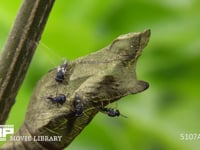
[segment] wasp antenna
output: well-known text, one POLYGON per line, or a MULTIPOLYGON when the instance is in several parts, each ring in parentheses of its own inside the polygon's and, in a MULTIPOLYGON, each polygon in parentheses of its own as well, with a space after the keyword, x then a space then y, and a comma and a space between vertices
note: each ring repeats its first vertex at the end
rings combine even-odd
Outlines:
POLYGON ((67 60, 68 61, 66 58, 62 58, 62 60, 63 64, 67 64, 67 60))
POLYGON ((124 118, 128 118, 128 117, 122 114, 119 115, 122 116, 124 118))

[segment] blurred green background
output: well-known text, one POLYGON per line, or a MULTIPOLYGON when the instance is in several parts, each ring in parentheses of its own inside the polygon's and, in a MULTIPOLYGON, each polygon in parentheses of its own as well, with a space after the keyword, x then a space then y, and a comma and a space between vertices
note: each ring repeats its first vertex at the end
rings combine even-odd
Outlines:
MULTIPOLYGON (((139 60, 137 66, 137 70, 138 78, 150 82, 150 88, 142 93, 125 97, 118 102, 117 106, 124 115, 128 116, 128 119, 122 117, 116 118, 110 118, 103 114, 99 113, 89 125, 73 142, 68 148, 71 150, 137 150, 199 150, 200 144, 200 139, 196 140, 181 140, 181 134, 195 133, 200 134, 200 65, 200 0, 168 0, 164 1, 156 0, 87 0, 83 1, 79 0, 68 1, 62 0, 57 0, 52 11, 48 21, 42 38, 22 87, 17 97, 17 101, 13 108, 7 123, 15 125, 15 131, 19 128, 23 121, 30 96, 34 87, 43 74, 52 68, 60 64, 63 57, 71 60, 102 48, 108 44, 115 38, 121 34, 139 31, 150 28, 152 32, 150 41, 139 60)), ((0 47, 2 49, 21 3, 21 0, 9 1, 1 1, 0 10, 0 47)))

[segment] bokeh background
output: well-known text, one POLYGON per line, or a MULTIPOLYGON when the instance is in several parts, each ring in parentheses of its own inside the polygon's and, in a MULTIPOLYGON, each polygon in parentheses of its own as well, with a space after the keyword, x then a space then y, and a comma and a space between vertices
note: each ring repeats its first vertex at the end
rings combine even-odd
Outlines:
MULTIPOLYGON (((40 43, 30 67, 25 80, 17 97, 17 101, 10 114, 7 124, 15 124, 15 131, 19 128, 23 121, 30 96, 34 87, 43 74, 52 68, 60 64, 63 58, 71 60, 102 48, 108 44, 119 35, 130 32, 142 31, 150 27, 152 33, 150 41, 139 60, 137 66, 137 70, 138 78, 150 82, 150 88, 142 93, 125 97, 112 107, 116 107, 129 118, 110 118, 103 114, 99 113, 89 125, 74 141, 68 148, 70 150, 149 150, 199 150, 200 144, 200 136, 197 140, 192 139, 192 134, 200 134, 200 0, 168 0, 164 1, 156 0, 84 0, 73 0, 68 1, 62 0, 57 0, 52 11, 48 21, 40 43), (181 135, 190 139, 182 140, 181 135)), ((1 51, 14 21, 17 12, 21 4, 21 0, 8 0, 6 1, 1 1, 0 10, 0 43, 1 51)))

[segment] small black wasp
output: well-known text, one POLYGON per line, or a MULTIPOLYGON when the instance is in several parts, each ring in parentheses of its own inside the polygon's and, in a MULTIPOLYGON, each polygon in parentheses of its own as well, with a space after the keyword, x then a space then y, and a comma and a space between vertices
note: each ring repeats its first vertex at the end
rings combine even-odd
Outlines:
POLYGON ((62 94, 62 95, 54 97, 47 97, 47 99, 51 100, 52 103, 57 103, 57 107, 58 105, 59 104, 63 105, 64 104, 66 100, 66 96, 62 94))
POLYGON ((57 73, 55 78, 56 82, 61 83, 63 82, 65 73, 66 73, 67 66, 67 62, 65 59, 64 63, 57 68, 57 73))
POLYGON ((82 98, 78 95, 76 94, 74 98, 73 104, 74 110, 73 112, 75 113, 75 116, 81 116, 83 113, 83 107, 82 98))
POLYGON ((100 111, 106 114, 111 117, 117 117, 121 115, 122 116, 126 118, 128 117, 126 116, 121 114, 119 110, 117 109, 112 108, 108 108, 104 107, 103 109, 102 107, 100 111))

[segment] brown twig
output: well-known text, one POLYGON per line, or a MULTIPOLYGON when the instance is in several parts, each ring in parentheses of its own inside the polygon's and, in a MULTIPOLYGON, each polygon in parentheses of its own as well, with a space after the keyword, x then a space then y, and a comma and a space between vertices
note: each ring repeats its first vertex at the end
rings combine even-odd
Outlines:
POLYGON ((0 124, 4 124, 7 118, 13 104, 14 104, 17 93, 24 79, 30 63, 38 43, 52 7, 55 0, 24 0, 16 19, 14 25, 4 48, 3 53, 0 60, 0 124))

